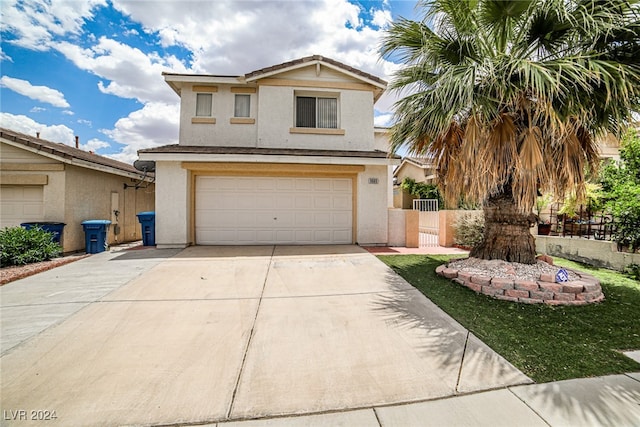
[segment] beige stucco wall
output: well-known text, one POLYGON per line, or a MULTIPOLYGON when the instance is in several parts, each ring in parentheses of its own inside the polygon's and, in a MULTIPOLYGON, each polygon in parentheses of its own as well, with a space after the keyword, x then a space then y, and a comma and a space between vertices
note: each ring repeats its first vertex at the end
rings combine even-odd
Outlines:
POLYGON ((191 192, 189 178, 189 172, 181 167, 181 162, 158 161, 156 167, 156 243, 159 248, 187 247, 192 241, 189 235, 190 225, 190 202, 191 192))
POLYGON ((405 178, 410 178, 417 182, 425 182, 425 169, 422 168, 410 163, 403 163, 398 171, 396 175, 398 184, 402 183, 405 178))
POLYGON ((81 250, 85 249, 85 237, 81 222, 87 220, 108 220, 112 221, 107 237, 107 242, 111 245, 118 243, 134 241, 142 238, 141 231, 136 214, 141 212, 154 210, 155 200, 155 185, 151 184, 146 188, 130 188, 124 189, 124 184, 133 185, 135 181, 129 178, 104 172, 68 165, 66 171, 64 203, 64 221, 67 225, 64 231, 64 251, 81 250), (118 194, 118 208, 119 214, 117 218, 112 214, 112 193, 118 194), (115 224, 119 225, 119 232, 117 235, 115 224))
POLYGON ((357 218, 357 243, 364 246, 369 245, 386 244, 388 237, 388 187, 389 183, 387 166, 366 166, 365 171, 358 175, 357 218), (378 184, 369 184, 369 178, 378 179, 378 184))
MULTIPOLYGON (((207 123, 192 123, 192 119, 195 118, 197 92, 192 91, 193 86, 183 89, 181 94, 180 143, 186 145, 204 146, 211 145, 232 147, 237 146, 255 147, 257 142, 257 124, 244 124, 230 123, 234 115, 235 93, 231 92, 232 87, 242 87, 238 85, 228 85, 218 84, 217 91, 213 93, 212 116, 215 120, 215 124, 207 123)), ((257 93, 251 93, 250 118, 257 118, 258 98, 257 93)))
POLYGON ((633 263, 640 264, 640 254, 635 254, 617 251, 617 245, 615 242, 591 240, 587 239, 550 236, 536 236, 536 248, 537 252, 560 257, 592 265, 618 270, 622 270, 627 266, 633 263))

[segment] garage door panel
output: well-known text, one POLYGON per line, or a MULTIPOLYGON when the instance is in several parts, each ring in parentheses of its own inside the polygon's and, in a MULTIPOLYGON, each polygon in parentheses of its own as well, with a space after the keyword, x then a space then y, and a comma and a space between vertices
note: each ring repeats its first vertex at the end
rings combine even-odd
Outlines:
POLYGON ((352 243, 352 219, 351 178, 320 178, 278 177, 261 178, 253 177, 196 177, 196 244, 300 244, 335 243, 348 244, 352 243))

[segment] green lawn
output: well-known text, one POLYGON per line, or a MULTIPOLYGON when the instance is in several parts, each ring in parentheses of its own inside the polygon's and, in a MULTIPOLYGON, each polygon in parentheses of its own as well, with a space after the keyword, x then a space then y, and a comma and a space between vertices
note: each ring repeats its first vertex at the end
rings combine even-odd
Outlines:
POLYGON ((520 304, 497 300, 474 292, 435 274, 435 268, 450 258, 446 256, 395 255, 378 257, 445 311, 487 344, 537 382, 544 382, 619 373, 640 371, 640 364, 622 355, 619 351, 640 350, 640 283, 609 270, 588 267, 565 260, 556 260, 556 264, 585 271, 600 279, 606 299, 602 303, 579 307, 556 307, 520 304))

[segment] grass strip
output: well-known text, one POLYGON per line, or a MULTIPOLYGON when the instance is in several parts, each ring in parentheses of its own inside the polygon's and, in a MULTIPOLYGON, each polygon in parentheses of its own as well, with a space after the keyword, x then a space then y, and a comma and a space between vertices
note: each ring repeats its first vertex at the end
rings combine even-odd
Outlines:
POLYGON ((640 350, 640 283, 613 271, 581 265, 567 260, 557 259, 555 264, 584 271, 599 278, 606 298, 604 302, 592 305, 571 307, 521 304, 492 299, 439 276, 434 272, 437 266, 449 260, 450 256, 404 255, 379 256, 379 258, 441 308, 488 345, 537 382, 545 382, 639 371, 640 364, 623 355, 621 351, 640 350))

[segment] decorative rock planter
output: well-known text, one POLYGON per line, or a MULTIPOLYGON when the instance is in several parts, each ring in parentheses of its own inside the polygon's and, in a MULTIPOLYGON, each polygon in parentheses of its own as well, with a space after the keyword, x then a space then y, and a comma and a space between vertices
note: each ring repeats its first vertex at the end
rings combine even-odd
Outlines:
POLYGON ((469 288, 478 293, 485 294, 497 299, 529 304, 568 305, 584 305, 603 301, 604 297, 599 280, 589 274, 574 270, 569 270, 580 279, 561 283, 557 283, 552 275, 544 274, 535 281, 476 275, 450 268, 446 265, 441 265, 436 268, 436 273, 453 281, 469 288))

